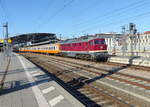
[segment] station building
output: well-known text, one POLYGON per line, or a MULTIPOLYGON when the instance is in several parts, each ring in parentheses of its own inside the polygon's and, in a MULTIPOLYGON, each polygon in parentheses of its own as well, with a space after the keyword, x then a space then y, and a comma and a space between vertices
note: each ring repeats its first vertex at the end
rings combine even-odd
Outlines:
POLYGON ((131 36, 129 35, 127 36, 126 43, 126 50, 125 51, 127 55, 131 55, 131 51, 132 52, 134 56, 149 57, 150 57, 150 31, 146 31, 146 32, 139 34, 134 35, 132 39, 132 43, 131 40, 131 36))

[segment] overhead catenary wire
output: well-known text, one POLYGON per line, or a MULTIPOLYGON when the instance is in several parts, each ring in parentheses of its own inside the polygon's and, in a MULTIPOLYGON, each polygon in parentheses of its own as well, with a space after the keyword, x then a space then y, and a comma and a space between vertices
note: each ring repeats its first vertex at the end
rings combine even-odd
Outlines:
POLYGON ((35 24, 36 28, 35 27, 34 31, 38 30, 36 29, 39 28, 41 21, 48 13, 48 10, 51 9, 49 8, 53 6, 54 2, 54 0, 49 0, 48 4, 44 9, 44 11, 40 14, 39 15, 37 19, 36 26, 35 24))
MULTIPOLYGON (((81 29, 84 28, 83 30, 81 30, 81 32, 95 28, 96 28, 94 25, 100 25, 100 24, 104 23, 104 24, 107 23, 108 21, 106 22, 105 20, 107 20, 113 18, 113 17, 106 17, 105 19, 102 20, 102 21, 100 21, 101 23, 97 22, 96 23, 92 23, 92 24, 87 24, 87 26, 83 27, 81 29), (94 27, 93 27, 94 26, 94 27)), ((131 10, 137 10, 139 8, 141 9, 141 7, 145 8, 145 4, 147 3, 143 2, 142 4, 140 4, 140 6, 139 5, 138 6, 136 5, 137 8, 135 8, 131 10)), ((126 12, 123 13, 117 14, 117 16, 121 16, 122 14, 125 14, 126 12)), ((132 7, 134 7, 133 5, 132 7)), ((114 16, 114 15, 113 15, 114 16)), ((125 16, 124 16, 125 17, 125 16)), ((110 21, 110 20, 109 20, 110 21)), ((112 20, 111 20, 112 21, 112 20)))
POLYGON ((127 12, 131 10, 131 9, 136 10, 145 8, 145 3, 140 5, 139 5, 135 7, 134 6, 131 8, 126 9, 128 10, 121 11, 118 13, 116 13, 112 15, 106 17, 100 18, 96 20, 93 21, 95 22, 91 23, 93 24, 87 23, 83 26, 87 26, 85 27, 90 26, 97 24, 103 20, 103 23, 106 23, 106 19, 107 20, 111 19, 117 16, 118 17, 123 17, 127 16, 125 15, 130 13, 127 12))
MULTIPOLYGON (((139 15, 132 16, 125 18, 123 19, 125 20, 121 20, 113 22, 103 25, 103 29, 105 27, 107 27, 111 25, 115 25, 120 24, 120 23, 125 21, 129 19, 132 19, 133 21, 133 18, 137 18, 142 17, 146 15, 150 15, 150 12, 144 12, 146 13, 137 14, 139 15)), ((91 30, 96 28, 94 27, 90 27, 88 28, 80 31, 78 32, 82 32, 86 30, 91 30)), ((98 26, 97 25, 97 27, 98 27, 98 26)))
MULTIPOLYGON (((76 25, 80 25, 85 23, 89 23, 90 21, 93 21, 93 19, 102 19, 103 18, 103 19, 107 17, 111 17, 112 16, 112 14, 116 14, 117 13, 117 14, 121 14, 121 12, 126 12, 128 10, 132 8, 140 7, 141 6, 141 3, 144 3, 144 1, 143 0, 140 0, 133 3, 132 3, 124 7, 121 7, 121 8, 116 9, 106 13, 104 15, 99 15, 93 18, 88 20, 86 20, 76 25), (119 13, 118 12, 119 12, 119 13)), ((143 4, 142 5, 143 5, 143 4)), ((113 16, 114 16, 114 15, 113 16)))
MULTIPOLYGON (((100 24, 98 20, 96 23, 88 24, 87 23, 86 27, 91 27, 96 26, 102 24, 100 25, 105 24, 108 22, 113 20, 110 20, 114 18, 112 17, 107 17, 105 20, 104 18, 102 22, 100 19, 100 24)), ((126 15, 122 15, 125 14, 129 14, 127 13, 119 14, 117 14, 117 18, 118 16, 125 17, 126 17, 126 15)), ((145 6, 142 7, 145 8, 145 6)), ((140 9, 142 9, 141 7, 140 9)), ((84 26, 84 28, 85 28, 85 27, 84 26)))
POLYGON ((58 15, 63 11, 64 11, 65 7, 66 8, 74 2, 76 0, 70 0, 70 1, 64 4, 62 8, 61 8, 56 12, 54 14, 47 18, 48 20, 48 22, 46 21, 39 25, 39 28, 44 26, 48 23, 49 23, 58 15))

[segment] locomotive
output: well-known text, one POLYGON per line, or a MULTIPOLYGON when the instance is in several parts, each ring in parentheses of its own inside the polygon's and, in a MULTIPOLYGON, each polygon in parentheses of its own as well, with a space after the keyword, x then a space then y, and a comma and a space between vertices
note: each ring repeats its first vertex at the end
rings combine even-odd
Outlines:
POLYGON ((46 44, 35 45, 21 48, 20 47, 19 51, 24 52, 30 52, 39 53, 52 54, 61 56, 65 56, 70 57, 83 59, 96 61, 101 60, 107 60, 108 56, 107 50, 107 46, 105 42, 105 39, 103 38, 83 37, 85 38, 79 38, 67 40, 56 43, 46 44))
POLYGON ((106 60, 108 56, 107 53, 107 46, 105 42, 105 39, 103 38, 83 38, 85 39, 80 38, 82 39, 77 39, 73 40, 65 41, 61 43, 60 44, 61 55, 66 56, 77 58, 89 60, 106 60))

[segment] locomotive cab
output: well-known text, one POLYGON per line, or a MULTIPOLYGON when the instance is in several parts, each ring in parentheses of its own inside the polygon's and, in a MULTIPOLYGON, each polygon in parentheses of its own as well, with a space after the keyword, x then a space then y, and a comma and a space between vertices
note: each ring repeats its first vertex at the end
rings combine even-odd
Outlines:
POLYGON ((89 52, 93 52, 90 54, 92 55, 92 59, 96 60, 100 60, 104 61, 102 60, 106 61, 108 57, 107 50, 107 46, 105 42, 105 39, 103 38, 97 38, 93 40, 90 40, 89 43, 89 50, 90 48, 89 52))
POLYGON ((107 46, 105 42, 105 39, 101 39, 97 38, 98 39, 91 40, 90 39, 89 44, 88 48, 89 46, 89 51, 94 51, 97 52, 95 51, 99 52, 106 51, 107 50, 107 46))
POLYGON ((106 50, 107 48, 107 46, 105 42, 105 39, 95 39, 94 42, 94 50, 106 50))

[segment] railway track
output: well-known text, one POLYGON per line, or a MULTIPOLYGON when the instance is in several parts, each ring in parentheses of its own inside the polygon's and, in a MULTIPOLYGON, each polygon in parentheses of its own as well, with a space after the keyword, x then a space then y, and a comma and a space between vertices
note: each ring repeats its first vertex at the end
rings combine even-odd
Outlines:
POLYGON ((98 76, 101 75, 104 77, 111 78, 109 79, 119 80, 119 81, 128 83, 134 85, 138 86, 142 88, 149 89, 150 91, 150 87, 148 86, 146 86, 137 82, 142 81, 144 83, 150 83, 150 80, 148 79, 143 78, 139 77, 126 74, 125 74, 118 72, 120 69, 126 68, 126 66, 124 66, 121 68, 119 67, 118 69, 114 70, 106 70, 101 68, 97 68, 93 66, 83 64, 75 62, 68 61, 59 59, 59 60, 55 58, 52 58, 51 56, 51 60, 59 62, 63 64, 78 68, 78 69, 82 69, 87 71, 88 72, 94 73, 94 74, 98 76), (130 81, 131 78, 131 80, 135 79, 135 82, 130 81), (127 79, 128 77, 128 81, 127 79))
MULTIPOLYGON (((108 62, 103 62, 103 64, 114 66, 117 66, 115 67, 120 66, 128 66, 128 68, 135 69, 136 70, 137 69, 143 71, 148 71, 149 72, 150 71, 150 67, 139 66, 133 65, 124 64, 120 63, 108 62)), ((100 63, 101 63, 101 62, 100 61, 100 63)))
MULTIPOLYGON (((93 74, 94 75, 106 77, 106 74, 104 73, 100 73, 91 69, 96 69, 98 68, 94 68, 88 65, 81 64, 73 62, 66 61, 54 58, 47 56, 41 56, 37 58, 27 57, 31 60, 32 58, 32 61, 41 66, 42 64, 44 67, 47 66, 47 70, 51 69, 52 70, 57 72, 50 72, 53 74, 65 83, 67 84, 67 87, 71 87, 71 90, 75 91, 73 92, 77 91, 77 96, 83 96, 80 98, 80 102, 82 98, 86 94, 88 97, 88 100, 87 100, 89 103, 89 98, 90 96, 94 96, 90 98, 91 99, 98 99, 95 101, 96 100, 92 100, 93 103, 93 101, 96 102, 91 104, 97 104, 101 103, 96 101, 100 101, 101 101, 99 97, 98 96, 99 96, 103 96, 96 93, 92 94, 94 92, 101 91, 106 94, 108 95, 106 96, 111 96, 112 98, 122 102, 125 104, 128 104, 125 106, 134 106, 131 104, 135 104, 134 103, 130 101, 129 102, 127 98, 121 98, 121 96, 116 95, 112 95, 111 91, 106 91, 109 89, 104 88, 100 85, 88 78, 83 75, 78 75, 81 73, 75 73, 69 70, 61 71, 60 68, 61 70, 60 66, 64 66, 66 68, 74 68, 70 70, 73 70, 75 68, 78 70, 84 70, 89 72, 93 74), (90 92, 86 90, 88 89, 81 89, 84 88, 86 87, 84 86, 92 88, 92 91, 90 92), (50 68, 50 66, 48 65, 52 65, 54 67, 50 68), (48 57, 52 59, 49 61, 48 57), (84 90, 84 92, 80 91, 83 90, 84 90), (87 94, 90 93, 90 95, 87 94), (53 70, 54 69, 55 67, 55 70, 53 70), (33 60, 34 58, 34 62, 33 60), (36 58, 36 62, 35 60, 36 58), (57 67, 57 71, 56 69, 57 67), (99 95, 97 96, 95 95, 99 95), (92 70, 89 70, 90 69, 92 70), (78 88, 79 87, 81 88, 78 88), (77 89, 79 90, 76 90, 77 89), (114 97, 115 96, 117 97, 114 97)), ((114 101, 110 100, 109 102, 108 98, 106 98, 107 99, 106 101, 104 100, 105 104, 104 102, 104 106, 107 105, 112 105, 114 101)), ((123 79, 119 79, 119 81, 122 80, 125 82, 129 82, 124 80, 123 79)), ((138 85, 134 83, 132 83, 130 82, 130 84, 134 85, 138 85)), ((83 101, 85 105, 88 105, 88 103, 83 101)), ((111 79, 116 79, 116 77, 111 77, 111 79)), ((113 72, 109 71, 111 75, 113 72)), ((143 85, 139 85, 139 83, 138 86, 142 86, 143 85)), ((101 99, 106 99, 105 98, 104 96, 104 98, 101 99)), ((118 103, 114 103, 117 104, 118 107, 118 103)), ((107 79, 109 77, 108 75, 107 79)), ((102 105, 103 105, 103 104, 99 104, 102 105)), ((107 72, 108 74, 108 71, 107 72)))

